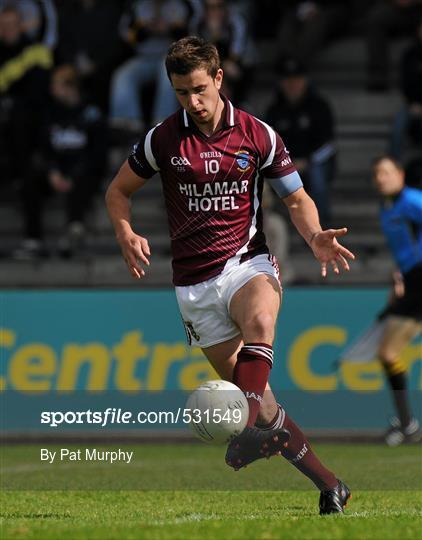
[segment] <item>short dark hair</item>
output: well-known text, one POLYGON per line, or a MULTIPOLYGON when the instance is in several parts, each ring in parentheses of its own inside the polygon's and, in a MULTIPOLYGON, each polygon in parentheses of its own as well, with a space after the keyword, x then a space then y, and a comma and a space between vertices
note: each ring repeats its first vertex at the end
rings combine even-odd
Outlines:
POLYGON ((394 164, 397 169, 402 170, 403 172, 404 168, 400 161, 388 154, 384 154, 377 157, 372 161, 371 168, 373 170, 383 161, 387 160, 394 164))
POLYGON ((193 36, 189 36, 181 39, 171 45, 168 51, 165 63, 168 77, 171 81, 171 74, 186 75, 198 69, 206 69, 207 73, 213 78, 215 78, 220 67, 220 60, 217 48, 211 43, 199 37, 193 36))

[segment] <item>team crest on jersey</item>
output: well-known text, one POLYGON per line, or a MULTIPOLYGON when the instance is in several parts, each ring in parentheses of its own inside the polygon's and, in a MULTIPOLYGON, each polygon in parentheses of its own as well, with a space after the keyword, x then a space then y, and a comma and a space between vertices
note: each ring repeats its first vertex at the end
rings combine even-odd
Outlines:
POLYGON ((239 150, 236 154, 236 161, 238 166, 237 168, 240 172, 244 172, 248 170, 250 167, 250 156, 248 151, 246 150, 239 150))

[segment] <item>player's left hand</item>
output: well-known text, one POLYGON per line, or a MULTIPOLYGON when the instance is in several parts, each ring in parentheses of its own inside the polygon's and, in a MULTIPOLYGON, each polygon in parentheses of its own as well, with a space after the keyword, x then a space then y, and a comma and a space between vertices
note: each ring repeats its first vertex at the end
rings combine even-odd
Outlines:
POLYGON ((314 235, 311 240, 310 245, 316 258, 317 258, 321 265, 321 273, 322 277, 326 277, 327 273, 327 266, 330 264, 335 274, 339 274, 340 272, 339 266, 348 272, 350 268, 347 259, 355 260, 355 255, 338 242, 337 238, 347 234, 347 228, 343 228, 341 229, 330 229, 319 232, 314 235))

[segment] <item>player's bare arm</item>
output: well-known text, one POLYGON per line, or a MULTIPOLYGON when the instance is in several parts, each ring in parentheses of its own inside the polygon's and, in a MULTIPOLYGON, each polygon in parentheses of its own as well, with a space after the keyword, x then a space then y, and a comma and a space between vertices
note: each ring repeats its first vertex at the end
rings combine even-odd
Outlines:
POLYGON ((321 275, 326 278, 327 272, 327 265, 331 265, 335 274, 340 274, 339 263, 344 270, 349 271, 349 266, 348 259, 354 260, 355 255, 338 242, 337 238, 345 235, 347 232, 347 228, 322 230, 319 220, 318 212, 313 201, 302 187, 296 191, 283 199, 288 209, 292 221, 299 232, 311 248, 315 256, 321 265, 321 275))
POLYGON ((111 222, 114 228, 117 240, 121 248, 123 256, 133 277, 139 279, 146 274, 141 264, 149 266, 149 262, 150 250, 147 239, 135 233, 132 228, 130 221, 131 196, 145 184, 146 180, 136 175, 130 167, 126 160, 108 188, 106 195, 106 203, 111 222))

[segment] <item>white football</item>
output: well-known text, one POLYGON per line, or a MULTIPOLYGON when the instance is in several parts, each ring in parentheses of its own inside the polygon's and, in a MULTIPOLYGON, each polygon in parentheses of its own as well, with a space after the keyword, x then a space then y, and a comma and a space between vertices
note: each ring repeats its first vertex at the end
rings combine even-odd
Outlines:
POLYGON ((234 437, 240 434, 246 426, 249 414, 249 408, 247 400, 244 394, 237 386, 230 382, 222 380, 213 380, 204 383, 191 393, 187 401, 185 411, 185 418, 189 423, 195 434, 202 440, 208 443, 227 443, 234 437))

